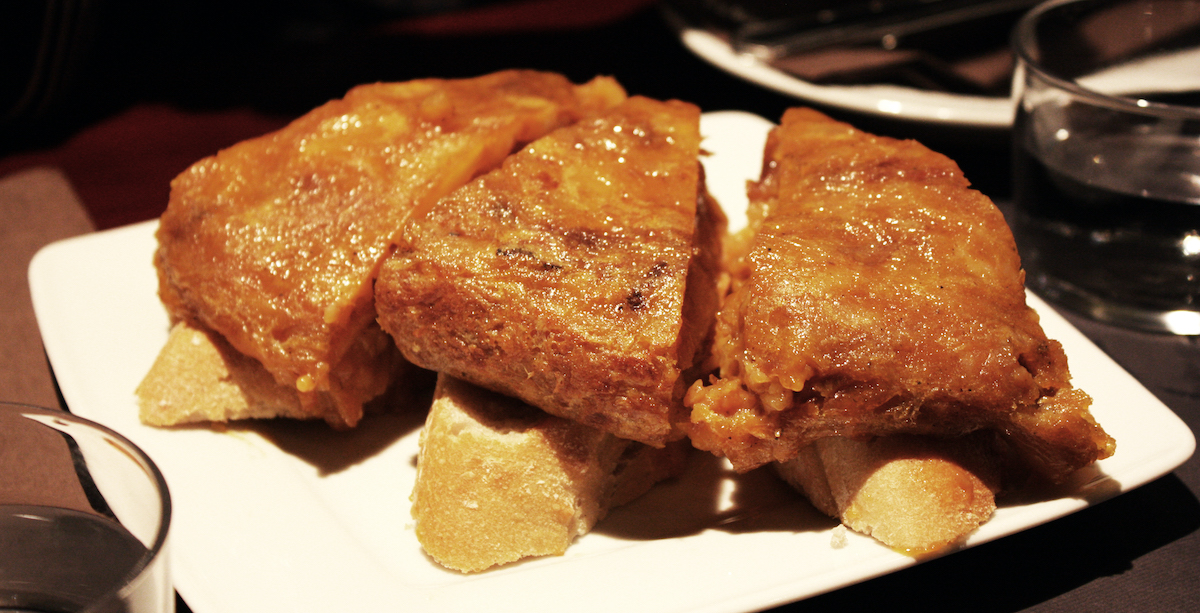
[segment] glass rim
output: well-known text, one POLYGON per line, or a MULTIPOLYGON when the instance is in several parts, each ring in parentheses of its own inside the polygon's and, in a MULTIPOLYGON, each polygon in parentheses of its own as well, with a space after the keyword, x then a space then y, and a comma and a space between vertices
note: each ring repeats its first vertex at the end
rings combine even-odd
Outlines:
POLYGON ((147 551, 129 571, 122 583, 87 606, 83 611, 88 611, 96 606, 121 596, 124 590, 138 581, 164 553, 172 517, 172 501, 166 480, 157 465, 146 452, 125 436, 105 425, 74 414, 64 409, 53 409, 20 402, 0 401, 0 411, 12 412, 46 427, 53 428, 53 424, 33 418, 38 416, 65 421, 94 430, 120 444, 123 452, 128 452, 146 471, 159 495, 161 519, 154 535, 153 543, 147 546, 147 551))
MULTIPOLYGON (((1040 78, 1054 86, 1097 105, 1135 114, 1171 119, 1200 119, 1200 106, 1187 106, 1104 93, 1081 85, 1075 80, 1061 77, 1047 70, 1030 55, 1030 48, 1035 45, 1034 28, 1045 14, 1064 5, 1087 3, 1100 4, 1106 0, 1049 0, 1034 7, 1019 19, 1011 35, 1010 45, 1019 69, 1030 70, 1040 78)), ((1020 70, 1016 73, 1020 79, 1020 70)))

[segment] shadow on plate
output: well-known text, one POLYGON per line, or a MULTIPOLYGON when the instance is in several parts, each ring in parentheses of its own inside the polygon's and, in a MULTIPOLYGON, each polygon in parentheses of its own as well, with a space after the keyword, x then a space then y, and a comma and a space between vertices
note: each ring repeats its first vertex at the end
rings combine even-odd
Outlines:
MULTIPOLYGON (((837 526, 839 522, 823 514, 766 466, 740 475, 725 460, 693 449, 688 469, 679 477, 659 484, 647 494, 629 504, 613 510, 594 530, 612 537, 636 540, 649 540, 690 536, 712 529, 733 533, 825 531, 837 526)), ((996 501, 999 508, 1018 506, 1059 498, 1074 497, 1093 505, 1113 497, 1120 485, 1095 466, 1078 471, 1067 483, 1056 486, 1031 487, 998 496, 996 501)))
POLYGON ((400 439, 420 429, 425 420, 432 397, 434 379, 430 376, 414 383, 411 390, 396 395, 384 407, 381 402, 367 408, 367 412, 357 427, 347 430, 335 430, 323 421, 315 420, 305 421, 284 419, 252 421, 229 426, 229 430, 238 430, 256 433, 286 453, 316 468, 321 476, 336 474, 363 462, 387 448, 400 439))
POLYGON ((732 533, 821 531, 834 527, 838 523, 815 509, 768 468, 762 468, 738 475, 727 462, 708 453, 692 450, 688 469, 678 477, 659 484, 649 492, 631 503, 613 510, 593 531, 613 537, 635 540, 650 540, 690 536, 712 528, 732 533))
MULTIPOLYGON (((776 609, 779 613, 802 610, 808 613, 872 610, 881 607, 892 613, 909 611, 954 610, 981 613, 1018 611, 1070 594, 1047 610, 1087 610, 1102 601, 1107 584, 1100 579, 1132 573, 1146 578, 1139 584, 1154 593, 1126 595, 1147 604, 1169 602, 1169 592, 1184 589, 1169 578, 1173 573, 1183 578, 1193 573, 1191 559, 1184 555, 1174 558, 1158 551, 1200 528, 1200 501, 1177 476, 1172 474, 1105 502, 1044 525, 863 583, 776 609)), ((1119 610, 1123 607, 1106 602, 1104 610, 1119 610)))

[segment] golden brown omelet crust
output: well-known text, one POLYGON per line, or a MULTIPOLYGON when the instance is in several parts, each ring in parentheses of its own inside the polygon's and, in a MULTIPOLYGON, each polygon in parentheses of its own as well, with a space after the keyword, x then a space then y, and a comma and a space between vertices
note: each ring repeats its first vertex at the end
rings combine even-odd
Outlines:
POLYGON ((404 233, 396 254, 384 263, 375 289, 379 319, 406 357, 422 367, 443 372, 519 398, 550 413, 655 446, 682 435, 672 425, 681 416, 683 392, 691 381, 685 373, 703 355, 716 307, 715 279, 725 218, 705 193, 699 162, 699 110, 691 104, 635 97, 605 114, 555 132, 510 157, 502 167, 422 211, 404 233))
POLYGON ((495 167, 515 148, 557 127, 620 102, 626 97, 617 83, 604 77, 578 87, 560 75, 527 71, 505 71, 472 79, 454 80, 433 79, 365 85, 302 116, 278 132, 242 142, 196 163, 173 181, 170 200, 157 234, 160 244, 155 260, 160 276, 160 294, 174 320, 192 320, 222 336, 239 351, 261 362, 279 384, 296 390, 312 415, 339 425, 352 425, 361 417, 362 403, 385 390, 401 357, 375 322, 372 283, 380 263, 412 209, 448 194, 481 173, 495 167))
POLYGON ((1013 238, 999 210, 984 196, 972 189, 954 162, 914 142, 872 136, 807 109, 792 109, 769 137, 762 180, 751 189, 752 221, 731 266, 732 290, 719 314, 715 354, 722 376, 711 386, 691 390, 693 443, 726 456, 741 470, 793 457, 802 446, 824 436, 858 437, 900 433, 958 436, 984 429, 999 432, 1037 472, 1054 480, 1113 452, 1113 442, 1088 414, 1089 397, 1071 387, 1066 357, 1058 343, 1045 337, 1035 312, 1026 305, 1022 271, 1013 238))

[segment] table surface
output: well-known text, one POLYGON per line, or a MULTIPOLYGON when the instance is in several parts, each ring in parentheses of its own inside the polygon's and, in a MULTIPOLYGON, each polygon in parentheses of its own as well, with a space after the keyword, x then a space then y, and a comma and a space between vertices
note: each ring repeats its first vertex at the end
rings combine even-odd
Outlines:
MULTIPOLYGON (((155 218, 165 208, 170 180, 195 160, 242 139, 267 132, 356 84, 431 76, 457 77, 516 67, 558 71, 579 82, 598 74, 614 75, 633 94, 690 100, 706 111, 740 109, 776 120, 787 107, 803 104, 732 77, 695 58, 681 45, 653 2, 624 0, 585 9, 557 0, 488 3, 471 13, 414 17, 361 8, 367 4, 310 1, 270 13, 258 1, 154 10, 131 20, 115 20, 103 1, 93 5, 92 51, 66 91, 43 111, 0 126, 0 246, 4 262, 0 308, 13 315, 0 346, 6 365, 1 381, 9 399, 48 405, 56 401, 24 287, 26 265, 36 248, 63 237, 155 218)), ((1200 607, 1200 462, 1194 457, 1173 473, 1127 494, 1044 526, 851 587, 783 607, 779 611, 915 610, 1028 611, 1189 611, 1200 607)), ((1141 334, 1067 315, 1072 322, 1159 397, 1195 431, 1200 431, 1200 346, 1193 339, 1141 334)), ((957 131, 821 109, 878 134, 916 138, 956 159, 977 188, 1000 202, 1008 197, 1007 134, 957 131)))

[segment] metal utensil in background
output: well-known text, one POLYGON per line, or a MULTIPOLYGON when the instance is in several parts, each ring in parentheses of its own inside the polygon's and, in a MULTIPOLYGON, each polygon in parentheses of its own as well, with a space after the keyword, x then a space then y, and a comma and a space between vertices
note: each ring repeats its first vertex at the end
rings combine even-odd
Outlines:
POLYGON ((841 85, 879 83, 895 84, 930 90, 979 95, 1008 95, 1012 62, 1006 37, 1012 25, 1037 0, 874 0, 847 2, 832 1, 793 3, 747 0, 738 2, 715 0, 671 0, 666 6, 678 19, 723 35, 733 49, 812 83, 841 85))

